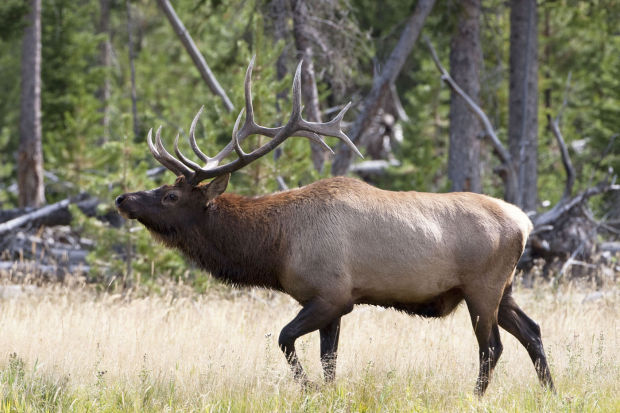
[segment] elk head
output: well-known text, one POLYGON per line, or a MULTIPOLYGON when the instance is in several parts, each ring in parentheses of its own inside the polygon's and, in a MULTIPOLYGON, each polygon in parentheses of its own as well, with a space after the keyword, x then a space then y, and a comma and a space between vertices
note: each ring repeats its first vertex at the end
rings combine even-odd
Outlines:
POLYGON ((178 147, 178 133, 174 142, 174 151, 177 157, 172 156, 165 148, 161 136, 161 125, 156 132, 154 143, 151 128, 147 137, 148 146, 154 158, 178 177, 174 185, 165 185, 153 190, 124 194, 116 198, 116 205, 120 213, 126 218, 138 220, 161 239, 169 243, 176 234, 181 233, 195 222, 205 211, 211 201, 225 191, 230 174, 273 150, 285 140, 292 136, 304 137, 319 144, 328 151, 333 152, 321 136, 330 136, 338 138, 344 142, 358 155, 362 156, 350 139, 342 132, 340 124, 351 103, 346 105, 331 121, 323 123, 305 121, 302 117, 301 92, 301 62, 297 65, 292 88, 292 111, 289 119, 285 125, 275 128, 270 128, 258 125, 254 120, 251 92, 251 77, 254 61, 253 57, 246 71, 245 82, 245 108, 241 110, 233 129, 231 141, 215 156, 209 157, 201 151, 196 142, 195 135, 196 124, 203 108, 198 111, 191 124, 189 132, 189 143, 195 154, 205 164, 202 166, 183 155, 178 147), (241 147, 241 142, 251 135, 262 135, 272 138, 268 142, 247 154, 241 147), (220 165, 221 161, 234 151, 238 157, 228 163, 220 165), (201 184, 204 180, 215 178, 209 184, 201 184), (240 128, 240 123, 245 111, 245 121, 240 128))

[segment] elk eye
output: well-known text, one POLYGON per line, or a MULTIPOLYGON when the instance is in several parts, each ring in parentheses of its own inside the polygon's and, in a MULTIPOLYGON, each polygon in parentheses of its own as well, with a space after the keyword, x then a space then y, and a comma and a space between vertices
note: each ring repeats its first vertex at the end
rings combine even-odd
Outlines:
POLYGON ((165 196, 164 200, 174 202, 178 200, 178 196, 174 193, 169 193, 165 196))

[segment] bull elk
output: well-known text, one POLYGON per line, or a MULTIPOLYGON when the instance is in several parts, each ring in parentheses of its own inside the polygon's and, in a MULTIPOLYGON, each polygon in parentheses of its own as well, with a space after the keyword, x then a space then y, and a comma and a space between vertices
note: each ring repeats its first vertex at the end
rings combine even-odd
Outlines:
POLYGON ((151 129, 147 138, 151 153, 160 163, 178 176, 174 185, 165 185, 153 190, 123 194, 115 200, 121 215, 140 222, 166 246, 178 249, 218 279, 237 285, 265 287, 287 293, 301 304, 302 310, 280 331, 279 344, 297 380, 305 385, 307 378, 295 352, 295 339, 313 331, 320 330, 320 355, 326 381, 334 381, 341 317, 352 311, 355 304, 371 304, 425 317, 442 317, 450 314, 462 300, 466 302, 479 346, 479 373, 475 391, 482 396, 502 350, 498 325, 516 337, 527 350, 542 384, 554 388, 542 343, 539 326, 523 312, 512 296, 513 274, 533 224, 518 207, 497 199, 473 193, 447 193, 393 192, 377 189, 358 180, 341 177, 322 180, 300 188, 258 197, 247 197, 225 193, 230 174, 271 151, 290 136, 306 137, 329 149, 322 136, 338 137, 359 155, 357 148, 341 130, 340 123, 349 104, 331 122, 319 123, 305 121, 301 115, 300 65, 295 73, 292 90, 292 114, 286 124, 278 128, 268 128, 255 124, 251 96, 252 59, 245 76, 245 123, 240 127, 243 109, 234 126, 231 141, 214 157, 205 156, 196 143, 195 130, 200 111, 193 120, 189 134, 190 147, 205 165, 201 166, 183 155, 178 148, 178 134, 174 144, 176 159, 164 148, 159 127, 153 143, 151 129), (248 154, 239 143, 254 133, 273 138, 248 154), (220 165, 221 160, 234 151, 237 157, 228 163, 220 165), (215 178, 207 184, 200 183, 208 178, 215 178))

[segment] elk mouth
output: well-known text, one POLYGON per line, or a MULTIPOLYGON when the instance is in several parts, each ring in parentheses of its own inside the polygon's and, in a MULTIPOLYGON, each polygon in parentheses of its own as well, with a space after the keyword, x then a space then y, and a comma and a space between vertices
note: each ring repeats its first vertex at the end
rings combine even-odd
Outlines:
POLYGON ((116 198, 115 203, 117 210, 122 217, 126 219, 136 219, 137 217, 135 212, 129 207, 128 202, 128 198, 126 194, 122 194, 116 198))
POLYGON ((121 208, 117 208, 117 209, 119 213, 123 218, 132 220, 137 218, 133 212, 129 211, 125 211, 125 210, 121 208))

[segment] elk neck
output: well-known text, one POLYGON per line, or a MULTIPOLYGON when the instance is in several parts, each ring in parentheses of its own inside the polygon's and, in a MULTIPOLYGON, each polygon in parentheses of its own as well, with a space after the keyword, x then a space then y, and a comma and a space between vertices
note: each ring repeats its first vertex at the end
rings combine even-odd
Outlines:
POLYGON ((286 253, 286 235, 282 228, 282 223, 277 219, 281 204, 273 201, 271 196, 252 198, 231 194, 223 194, 212 201, 206 208, 200 223, 194 227, 193 234, 187 237, 179 237, 176 246, 216 278, 235 285, 256 286, 282 290, 279 279, 286 253))

